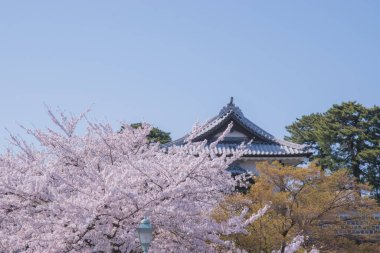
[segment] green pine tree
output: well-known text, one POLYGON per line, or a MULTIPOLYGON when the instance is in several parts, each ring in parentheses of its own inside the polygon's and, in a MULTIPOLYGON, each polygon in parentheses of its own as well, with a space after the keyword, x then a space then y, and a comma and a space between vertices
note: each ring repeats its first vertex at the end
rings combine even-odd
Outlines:
MULTIPOLYGON (((162 144, 164 144, 169 142, 172 140, 169 132, 165 132, 158 128, 155 127, 154 126, 147 137, 150 142, 158 142, 162 144)), ((138 129, 136 128, 142 127, 142 123, 132 123, 130 126, 133 128, 138 129)), ((122 128, 123 130, 123 127, 122 128)))
POLYGON ((305 144, 310 146, 313 152, 311 160, 318 159, 320 165, 325 169, 329 169, 333 171, 342 168, 348 168, 352 174, 360 182, 369 183, 373 188, 373 194, 380 201, 380 107, 375 106, 368 108, 357 102, 345 102, 339 105, 334 105, 326 112, 307 115, 302 117, 286 128, 291 135, 285 139, 292 141, 305 144))

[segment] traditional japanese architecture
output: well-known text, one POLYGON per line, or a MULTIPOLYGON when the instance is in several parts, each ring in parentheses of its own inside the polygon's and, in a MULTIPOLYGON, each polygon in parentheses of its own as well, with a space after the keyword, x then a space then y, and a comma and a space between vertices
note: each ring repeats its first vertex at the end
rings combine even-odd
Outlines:
MULTIPOLYGON (((261 128, 245 117, 241 110, 234 104, 232 96, 231 101, 224 107, 220 111, 218 115, 210 119, 202 126, 200 132, 192 141, 200 141, 207 140, 208 144, 214 141, 224 132, 230 122, 233 122, 233 126, 229 134, 216 146, 216 152, 220 154, 226 152, 227 154, 236 149, 242 142, 249 143, 246 147, 243 157, 229 169, 234 174, 239 174, 243 173, 256 174, 255 164, 259 161, 278 161, 287 165, 296 165, 306 160, 311 154, 305 146, 276 138, 272 135, 261 128)), ((188 135, 170 143, 168 145, 182 145, 188 135)))

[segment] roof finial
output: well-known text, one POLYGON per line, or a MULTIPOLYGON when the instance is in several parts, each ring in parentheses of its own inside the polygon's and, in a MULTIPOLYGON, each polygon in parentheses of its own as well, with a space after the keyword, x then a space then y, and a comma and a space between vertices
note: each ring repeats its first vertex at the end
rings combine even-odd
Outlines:
POLYGON ((243 114, 239 108, 240 107, 235 106, 234 102, 233 97, 230 97, 230 101, 227 105, 223 107, 219 113, 219 117, 221 115, 227 114, 225 113, 233 112, 238 115, 243 116, 243 114))
POLYGON ((230 101, 228 105, 229 106, 234 106, 233 99, 233 97, 230 97, 230 101))

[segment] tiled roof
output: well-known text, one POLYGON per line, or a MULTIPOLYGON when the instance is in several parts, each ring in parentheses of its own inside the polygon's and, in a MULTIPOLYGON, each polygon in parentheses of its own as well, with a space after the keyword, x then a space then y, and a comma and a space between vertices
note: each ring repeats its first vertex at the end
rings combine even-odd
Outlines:
MULTIPOLYGON (((254 135, 258 136, 264 141, 258 142, 254 142, 251 144, 247 145, 245 156, 308 156, 310 154, 305 146, 276 138, 255 124, 245 117, 239 107, 235 106, 231 98, 231 102, 227 106, 223 107, 217 116, 210 119, 202 126, 198 134, 193 139, 201 139, 206 137, 210 133, 221 126, 234 120, 254 135)), ((219 143, 217 147, 218 153, 225 152, 230 152, 238 146, 238 143, 219 143)), ((168 145, 182 145, 187 137, 187 135, 182 138, 172 142, 168 145)))
MULTIPOLYGON (((284 156, 289 155, 300 156, 304 156, 308 155, 307 150, 300 149, 294 148, 284 145, 275 144, 257 143, 251 143, 253 144, 248 144, 244 150, 244 156, 284 156)), ((228 155, 233 153, 239 145, 235 144, 219 143, 216 147, 214 151, 217 154, 222 154, 224 153, 228 155)), ((209 150, 209 146, 205 147, 207 153, 209 150)))

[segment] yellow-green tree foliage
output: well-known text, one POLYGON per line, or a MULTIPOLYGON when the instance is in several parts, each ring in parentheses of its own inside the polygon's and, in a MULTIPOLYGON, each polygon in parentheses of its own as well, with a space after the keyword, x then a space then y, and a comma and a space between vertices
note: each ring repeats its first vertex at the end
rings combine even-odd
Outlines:
POLYGON ((249 206, 253 213, 271 202, 271 208, 264 216, 250 227, 248 235, 237 235, 232 238, 237 245, 249 252, 270 252, 274 249, 283 249, 296 235, 301 234, 306 236, 305 248, 310 248, 314 245, 323 251, 333 251, 343 247, 348 242, 342 234, 344 230, 344 223, 338 218, 341 213, 362 214, 375 204, 372 200, 365 199, 357 193, 366 186, 356 184, 356 179, 345 170, 340 170, 328 175, 315 165, 311 164, 305 168, 298 168, 290 166, 283 166, 278 163, 264 163, 256 165, 259 175, 248 193, 244 194, 238 193, 226 199, 215 212, 215 217, 222 221, 245 206, 249 206))

